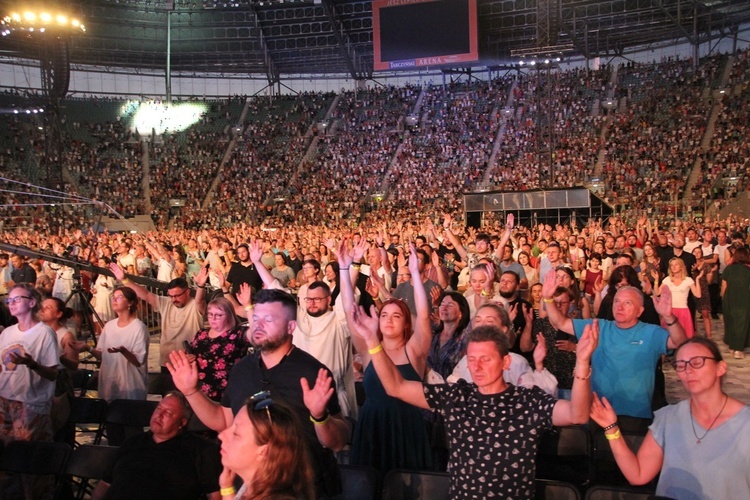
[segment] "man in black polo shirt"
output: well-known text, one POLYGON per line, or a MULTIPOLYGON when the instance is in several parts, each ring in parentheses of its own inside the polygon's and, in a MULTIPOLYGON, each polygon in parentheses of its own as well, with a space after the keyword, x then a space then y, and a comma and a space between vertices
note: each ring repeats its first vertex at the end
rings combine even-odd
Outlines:
POLYGON ((127 439, 120 448, 113 467, 97 485, 91 499, 168 499, 183 500, 208 498, 212 500, 220 500, 218 477, 222 470, 218 445, 185 430, 191 414, 190 407, 182 394, 174 390, 166 395, 152 414, 149 431, 127 439))
POLYGON ((236 413, 250 396, 262 391, 270 391, 272 398, 283 401, 297 412, 302 423, 315 471, 318 498, 332 498, 341 492, 340 474, 333 452, 342 449, 348 441, 351 431, 349 424, 342 416, 330 370, 310 355, 292 345, 292 335, 296 325, 297 303, 293 296, 281 290, 265 289, 257 293, 254 307, 249 311, 252 323, 249 333, 251 343, 257 349, 233 367, 221 404, 213 402, 198 389, 198 372, 196 363, 189 361, 184 351, 172 352, 168 366, 176 386, 187 398, 199 419, 209 428, 220 431, 231 425, 236 413))

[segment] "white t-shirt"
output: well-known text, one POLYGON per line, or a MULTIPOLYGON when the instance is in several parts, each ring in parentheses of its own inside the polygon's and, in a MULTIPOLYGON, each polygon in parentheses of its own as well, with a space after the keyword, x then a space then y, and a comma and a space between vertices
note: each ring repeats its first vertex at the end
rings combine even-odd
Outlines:
POLYGON ((99 397, 109 402, 118 399, 145 399, 148 393, 147 386, 148 369, 147 365, 149 338, 148 330, 144 323, 136 318, 124 327, 118 327, 118 319, 114 319, 106 323, 102 331, 97 347, 102 353, 102 359, 99 378, 99 397), (141 364, 138 368, 128 361, 122 353, 108 353, 108 348, 121 346, 127 348, 141 364))
POLYGON ((25 332, 20 331, 17 325, 8 326, 0 335, 0 358, 2 362, 0 369, 0 396, 10 400, 22 402, 31 410, 39 414, 49 414, 51 403, 55 388, 55 381, 49 381, 27 366, 14 364, 10 360, 10 354, 14 352, 20 355, 28 353, 38 363, 43 366, 58 366, 60 353, 56 333, 41 321, 25 332))
POLYGON ((687 303, 689 294, 691 290, 691 286, 695 283, 691 278, 684 278, 680 285, 676 285, 672 282, 671 277, 666 277, 661 284, 668 287, 672 293, 672 308, 681 308, 683 309, 688 307, 687 303))

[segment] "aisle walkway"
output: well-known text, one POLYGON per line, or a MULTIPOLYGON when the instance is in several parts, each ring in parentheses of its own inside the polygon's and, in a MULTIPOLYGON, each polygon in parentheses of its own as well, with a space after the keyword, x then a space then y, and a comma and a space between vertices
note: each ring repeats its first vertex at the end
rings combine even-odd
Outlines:
MULTIPOLYGON (((729 367, 725 377, 723 387, 726 393, 746 404, 750 404, 750 354, 746 353, 746 359, 734 359, 729 349, 722 341, 724 334, 724 324, 722 319, 712 321, 713 339, 717 341, 723 357, 729 367)), ((687 398, 687 394, 672 366, 665 366, 664 370, 666 381, 666 395, 670 404, 675 403, 687 398)), ((698 335, 705 335, 701 320, 696 327, 698 335)))

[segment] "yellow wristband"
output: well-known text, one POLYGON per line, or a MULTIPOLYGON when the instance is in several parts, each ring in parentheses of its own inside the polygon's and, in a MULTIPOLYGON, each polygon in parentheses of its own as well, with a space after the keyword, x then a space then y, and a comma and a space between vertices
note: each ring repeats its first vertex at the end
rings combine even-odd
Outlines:
POLYGON ((129 283, 130 281, 130 279, 126 277, 127 278, 122 279, 121 282, 122 283, 129 283))
POLYGON ((233 495, 236 493, 236 489, 232 486, 224 488, 220 488, 220 495, 223 496, 228 496, 233 495))
POLYGON ((254 306, 252 304, 248 304, 244 306, 244 310, 250 312, 248 311, 252 311, 254 308, 254 306))
POLYGON ((621 431, 619 430, 617 430, 617 431, 611 434, 605 434, 606 439, 611 441, 612 440, 616 440, 622 437, 621 431))
POLYGON ((315 418, 311 415, 309 417, 310 421, 316 425, 325 425, 328 420, 329 420, 330 416, 330 415, 327 411, 325 417, 321 420, 319 420, 315 418))
POLYGON ((542 299, 544 303, 553 303, 554 301, 553 299, 549 298, 544 298, 542 299))
POLYGON ((367 350, 370 355, 373 355, 383 351, 383 348, 382 344, 377 344, 379 345, 373 348, 367 350))

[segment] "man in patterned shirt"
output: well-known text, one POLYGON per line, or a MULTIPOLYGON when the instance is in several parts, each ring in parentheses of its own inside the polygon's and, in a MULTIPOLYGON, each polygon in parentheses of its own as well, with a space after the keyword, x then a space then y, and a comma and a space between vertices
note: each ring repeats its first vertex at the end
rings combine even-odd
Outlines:
POLYGON ((452 386, 445 384, 430 385, 404 380, 397 368, 383 350, 377 335, 378 317, 373 309, 369 318, 361 308, 352 313, 349 326, 365 339, 377 374, 388 394, 420 408, 438 410, 445 420, 451 445, 449 472, 451 477, 450 498, 534 498, 535 459, 538 442, 544 432, 552 427, 587 423, 591 399, 590 379, 591 373, 590 360, 598 342, 598 324, 595 320, 578 343, 577 355, 571 401, 556 400, 536 387, 528 389, 507 384, 503 379, 503 371, 510 367, 508 338, 492 325, 472 329, 468 339, 467 357, 473 383, 468 383, 462 379, 452 386))

